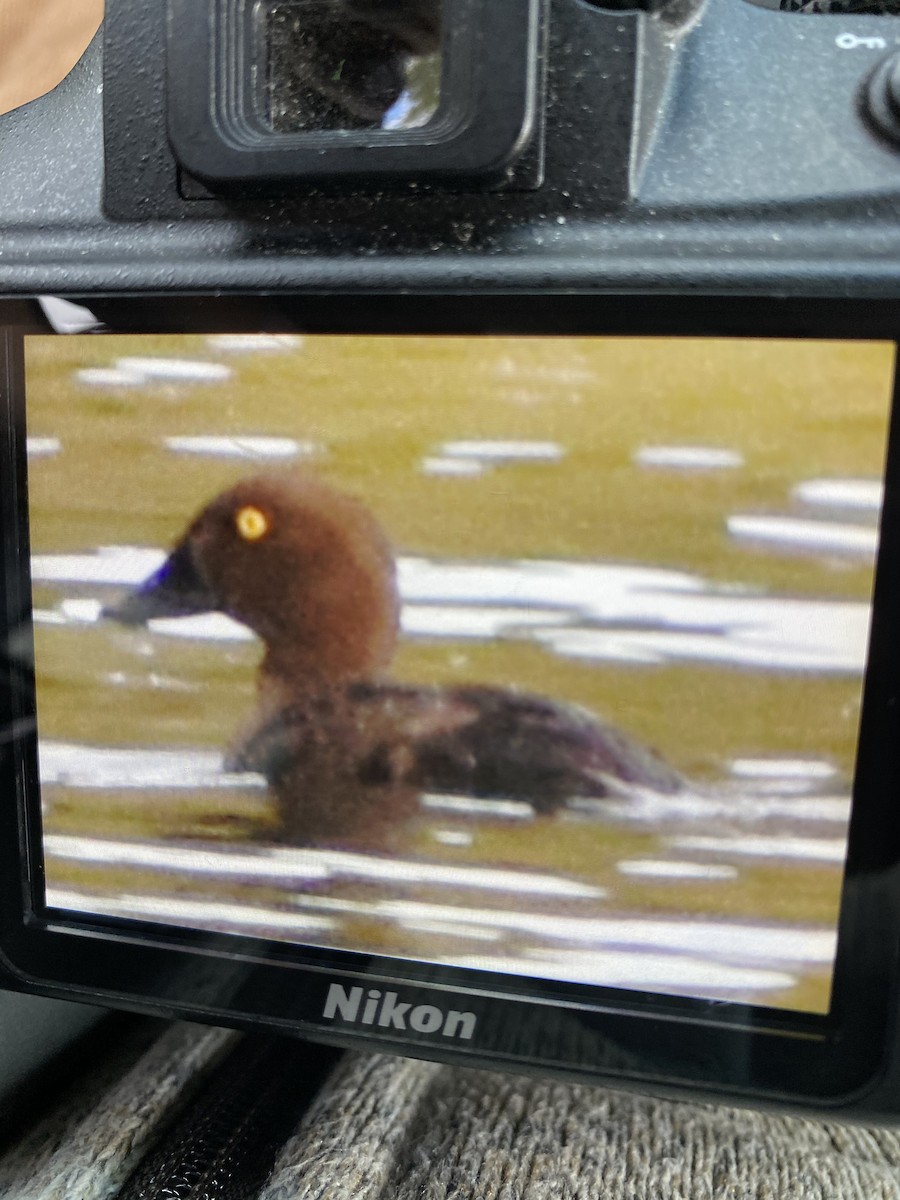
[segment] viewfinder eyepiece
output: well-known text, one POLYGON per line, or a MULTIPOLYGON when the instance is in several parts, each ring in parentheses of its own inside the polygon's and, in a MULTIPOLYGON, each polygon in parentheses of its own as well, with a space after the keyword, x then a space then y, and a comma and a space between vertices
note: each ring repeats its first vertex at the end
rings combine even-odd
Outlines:
POLYGON ((170 141, 183 168, 212 185, 331 178, 441 179, 500 186, 530 144, 536 127, 541 0, 400 0, 208 0, 198 17, 198 0, 169 0, 168 121, 170 141))

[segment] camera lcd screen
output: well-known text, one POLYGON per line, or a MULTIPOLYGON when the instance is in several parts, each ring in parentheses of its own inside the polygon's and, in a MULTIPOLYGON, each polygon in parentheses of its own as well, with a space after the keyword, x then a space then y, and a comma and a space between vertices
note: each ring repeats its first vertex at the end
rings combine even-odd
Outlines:
POLYGON ((192 335, 29 336, 25 339, 28 476, 45 904, 56 912, 122 918, 487 971, 823 1014, 829 1007, 866 654, 895 352, 893 343, 705 338, 192 335))

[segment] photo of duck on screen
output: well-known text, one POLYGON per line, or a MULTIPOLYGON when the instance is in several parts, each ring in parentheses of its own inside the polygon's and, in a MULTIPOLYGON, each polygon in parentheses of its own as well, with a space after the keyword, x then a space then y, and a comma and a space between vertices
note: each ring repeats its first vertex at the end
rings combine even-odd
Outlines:
POLYGON ((870 616, 895 348, 885 343, 664 338, 108 334, 26 338, 29 500, 46 903, 53 908, 518 975, 822 1013, 829 1002, 870 616))

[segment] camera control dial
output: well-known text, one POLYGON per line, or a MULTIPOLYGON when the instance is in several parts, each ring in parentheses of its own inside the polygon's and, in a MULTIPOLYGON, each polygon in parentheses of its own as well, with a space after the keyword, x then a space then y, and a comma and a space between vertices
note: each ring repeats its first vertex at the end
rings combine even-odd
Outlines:
POLYGON ((864 113, 880 134, 900 147, 900 52, 894 52, 882 61, 869 78, 863 98, 864 113))

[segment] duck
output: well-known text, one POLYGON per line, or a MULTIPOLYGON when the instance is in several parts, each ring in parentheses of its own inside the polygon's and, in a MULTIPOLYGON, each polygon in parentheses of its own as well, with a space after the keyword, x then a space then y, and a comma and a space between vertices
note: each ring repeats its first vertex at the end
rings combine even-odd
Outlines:
POLYGON ((395 681, 389 674, 400 636, 401 607, 394 554, 386 534, 367 505, 311 473, 289 471, 246 477, 217 495, 194 516, 158 570, 102 613, 124 625, 221 611, 250 629, 262 644, 255 709, 224 755, 225 769, 265 775, 277 812, 277 840, 295 845, 390 849, 426 793, 521 801, 547 816, 576 800, 601 800, 636 788, 671 794, 684 787, 683 777, 657 753, 586 709, 521 690, 472 683, 445 687, 395 681))

